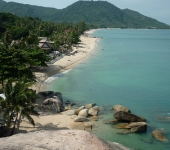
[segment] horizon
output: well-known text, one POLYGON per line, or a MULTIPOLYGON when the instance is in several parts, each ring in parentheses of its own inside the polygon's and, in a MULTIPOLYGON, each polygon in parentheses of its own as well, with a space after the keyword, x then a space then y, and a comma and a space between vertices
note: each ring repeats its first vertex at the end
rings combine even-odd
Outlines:
MULTIPOLYGON (((170 11, 169 7, 170 5, 170 1, 168 0, 161 0, 163 1, 157 0, 148 0, 146 6, 146 2, 145 2, 142 0, 108 0, 106 1, 112 4, 121 9, 125 9, 127 8, 131 10, 136 11, 148 17, 150 17, 166 24, 170 25, 170 11)), ((39 1, 29 0, 29 2, 23 2, 23 0, 3 0, 6 2, 14 2, 18 3, 34 5, 39 6, 54 8, 58 9, 62 9, 67 7, 78 1, 80 0, 58 0, 57 2, 54 0, 43 1, 39 1)), ((99 0, 95 0, 93 1, 97 1, 99 0)))

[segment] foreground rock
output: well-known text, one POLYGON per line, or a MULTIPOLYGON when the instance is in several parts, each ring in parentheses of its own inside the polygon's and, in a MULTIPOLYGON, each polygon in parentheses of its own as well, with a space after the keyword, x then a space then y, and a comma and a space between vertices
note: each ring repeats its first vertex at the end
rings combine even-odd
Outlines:
POLYGON ((47 150, 61 149, 66 150, 79 150, 77 149, 86 150, 129 150, 129 149, 120 144, 116 143, 110 142, 105 141, 98 138, 92 134, 88 132, 79 130, 69 130, 49 131, 45 131, 41 130, 43 131, 31 132, 30 132, 26 134, 19 134, 6 138, 1 138, 0 141, 0 150, 20 150, 27 149, 36 150, 40 149, 47 150))
POLYGON ((118 111, 114 113, 114 118, 120 121, 135 122, 146 122, 146 119, 133 114, 126 112, 122 111, 118 111))
POLYGON ((132 112, 127 108, 121 105, 115 105, 114 107, 113 105, 113 109, 116 111, 122 111, 130 113, 132 112))
POLYGON ((152 136, 156 138, 158 140, 162 142, 170 142, 168 140, 163 134, 164 131, 159 129, 157 129, 152 132, 152 136))

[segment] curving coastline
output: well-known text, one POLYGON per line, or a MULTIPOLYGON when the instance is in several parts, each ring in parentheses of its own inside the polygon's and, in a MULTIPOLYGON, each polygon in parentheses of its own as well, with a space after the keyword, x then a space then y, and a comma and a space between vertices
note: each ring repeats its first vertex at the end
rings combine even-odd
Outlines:
MULTIPOLYGON (((95 49, 96 43, 99 40, 96 38, 85 36, 82 35, 80 38, 81 41, 80 44, 78 44, 77 48, 75 46, 73 50, 77 49, 77 52, 75 55, 65 56, 53 64, 49 64, 49 67, 41 68, 40 68, 34 72, 36 77, 37 82, 32 86, 32 89, 36 90, 37 93, 41 91, 45 91, 46 89, 46 84, 44 83, 49 83, 56 78, 61 75, 67 72, 77 65, 80 62, 87 58, 95 49)), ((31 126, 27 120, 23 120, 21 124, 21 130, 25 130, 26 132, 35 130, 39 129, 39 128, 40 123, 43 127, 44 126, 50 123, 51 123, 55 125, 60 128, 69 128, 70 130, 70 124, 73 123, 73 119, 69 116, 63 113, 58 114, 54 114, 50 112, 40 112, 38 113, 43 114, 38 117, 36 116, 32 116, 32 117, 37 125, 36 124, 35 128, 31 126)), ((42 105, 43 99, 40 97, 39 97, 36 102, 37 104, 42 105)), ((90 30, 85 33, 90 34, 92 33, 96 30, 90 30)))
MULTIPOLYGON (((96 42, 98 41, 98 38, 91 37, 82 35, 80 38, 81 42, 75 47, 73 47, 73 50, 75 50, 78 52, 73 55, 68 56, 68 55, 65 56, 59 60, 52 64, 48 64, 48 67, 46 67, 40 68, 35 71, 34 72, 37 81, 32 87, 37 93, 44 90, 46 88, 44 82, 44 81, 48 80, 50 81, 49 77, 50 78, 52 79, 53 77, 57 76, 57 74, 65 72, 68 70, 72 69, 74 67, 80 62, 85 59, 94 51, 96 46, 96 42)), ((86 31, 86 34, 90 34, 94 32, 96 30, 89 30, 91 31, 86 31)))

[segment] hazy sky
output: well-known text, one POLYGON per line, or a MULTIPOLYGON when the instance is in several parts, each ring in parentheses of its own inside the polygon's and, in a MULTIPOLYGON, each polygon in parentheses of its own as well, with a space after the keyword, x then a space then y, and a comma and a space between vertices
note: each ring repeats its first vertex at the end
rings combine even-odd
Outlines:
MULTIPOLYGON (((127 8, 137 11, 142 14, 153 18, 170 25, 170 0, 106 0, 109 2, 122 9, 127 8)), ((53 7, 59 9, 65 8, 66 7, 79 0, 5 0, 6 2, 10 2, 12 1, 27 4, 42 6, 49 7, 53 7)))

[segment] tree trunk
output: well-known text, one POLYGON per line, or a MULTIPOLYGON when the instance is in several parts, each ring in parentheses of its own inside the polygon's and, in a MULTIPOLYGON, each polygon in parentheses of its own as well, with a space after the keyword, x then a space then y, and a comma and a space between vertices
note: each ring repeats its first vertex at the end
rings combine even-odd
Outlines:
POLYGON ((21 122, 22 111, 22 109, 19 115, 19 117, 17 121, 17 134, 19 131, 20 124, 21 122))
POLYGON ((11 137, 13 135, 15 128, 18 118, 18 112, 14 123, 14 125, 10 135, 11 137))

